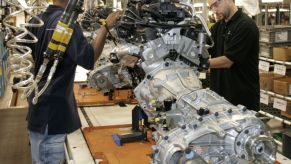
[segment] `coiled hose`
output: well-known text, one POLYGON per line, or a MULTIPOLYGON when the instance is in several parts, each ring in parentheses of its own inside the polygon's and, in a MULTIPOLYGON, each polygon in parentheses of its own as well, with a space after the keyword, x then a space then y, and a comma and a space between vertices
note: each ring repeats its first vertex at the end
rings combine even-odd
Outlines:
POLYGON ((36 10, 43 9, 45 6, 24 6, 18 2, 10 0, 6 0, 7 4, 8 4, 12 7, 16 8, 17 10, 4 18, 3 24, 11 30, 9 31, 13 31, 17 34, 15 36, 8 40, 6 44, 9 49, 8 65, 8 69, 10 72, 12 79, 17 78, 21 80, 16 83, 12 84, 12 88, 22 90, 24 91, 21 97, 25 99, 25 92, 33 86, 34 77, 30 70, 33 66, 32 62, 30 61, 31 55, 32 50, 26 44, 36 43, 38 40, 32 33, 27 30, 27 27, 40 27, 43 25, 43 21, 39 18, 33 13, 36 10), (25 23, 20 25, 19 27, 15 25, 9 24, 9 20, 23 13, 36 19, 37 23, 33 24, 25 22, 25 23))

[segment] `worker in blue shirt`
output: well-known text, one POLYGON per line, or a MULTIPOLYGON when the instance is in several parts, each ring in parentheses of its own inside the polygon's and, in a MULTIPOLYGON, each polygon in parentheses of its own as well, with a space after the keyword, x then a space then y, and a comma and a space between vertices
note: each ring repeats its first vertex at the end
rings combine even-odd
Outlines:
MULTIPOLYGON (((108 31, 116 22, 121 17, 121 12, 113 12, 106 19, 106 27, 101 27, 98 31, 96 37, 90 45, 84 36, 81 28, 79 24, 74 25, 74 31, 63 58, 57 67, 57 69, 47 89, 39 98, 37 104, 33 105, 32 101, 34 94, 29 97, 28 96, 29 110, 27 117, 29 134, 31 146, 32 159, 33 163, 41 164, 46 163, 58 164, 65 160, 64 142, 67 134, 79 129, 81 125, 77 110, 77 107, 73 91, 73 86, 75 71, 77 65, 84 67, 86 69, 93 69, 95 61, 98 59, 103 49, 108 31)), ((40 28, 34 27, 27 29, 31 32, 38 38, 38 43, 29 45, 32 50, 32 54, 35 65, 33 72, 36 76, 44 59, 44 53, 47 48, 55 28, 63 13, 69 1, 70 0, 53 0, 53 4, 48 7, 45 12, 38 16, 44 21, 44 25, 40 28)), ((50 62, 44 74, 43 79, 42 78, 37 87, 42 88, 48 75, 52 62, 50 62)), ((37 21, 35 18, 30 21, 32 23, 37 21)))

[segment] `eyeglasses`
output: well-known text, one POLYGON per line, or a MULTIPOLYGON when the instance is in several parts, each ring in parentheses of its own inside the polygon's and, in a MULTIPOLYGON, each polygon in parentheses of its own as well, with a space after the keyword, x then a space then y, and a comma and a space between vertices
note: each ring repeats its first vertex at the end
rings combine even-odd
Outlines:
POLYGON ((213 3, 210 7, 211 10, 213 10, 219 7, 221 4, 223 0, 215 0, 217 1, 213 3))

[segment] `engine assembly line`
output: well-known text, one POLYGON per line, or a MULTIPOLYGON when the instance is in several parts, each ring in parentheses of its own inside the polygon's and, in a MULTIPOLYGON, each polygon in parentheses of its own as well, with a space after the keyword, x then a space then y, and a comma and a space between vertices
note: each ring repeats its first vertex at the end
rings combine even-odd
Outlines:
MULTIPOLYGON (((8 72, 7 85, 12 87, 14 93, 22 93, 21 97, 26 103, 28 96, 33 96, 32 103, 36 107, 47 98, 46 90, 59 75, 58 69, 67 69, 62 66, 64 60, 69 60, 66 53, 77 26, 81 27, 88 42, 92 44, 99 35, 96 31, 103 28, 107 32, 105 44, 101 55, 94 65, 93 69, 89 71, 77 68, 73 90, 77 108, 76 112, 80 120, 81 129, 67 135, 65 141, 66 159, 65 163, 135 163, 168 164, 280 164, 290 163, 290 135, 291 117, 275 115, 275 104, 270 112, 261 106, 258 113, 241 104, 235 105, 219 94, 209 88, 210 60, 211 56, 209 50, 217 44, 210 29, 209 18, 202 14, 217 8, 228 0, 215 0, 213 4, 207 6, 207 1, 161 0, 129 0, 125 1, 77 0, 70 0, 56 26, 51 37, 48 41, 47 49, 43 54, 43 62, 36 74, 32 73, 36 59, 31 57, 33 53, 29 45, 35 44, 40 41, 28 29, 33 28, 41 28, 44 24, 43 17, 37 16, 55 1, 0 0, 2 14, 0 27, 6 36, 3 40, 3 47, 8 49, 7 68, 8 72), (108 29, 108 18, 110 14, 117 11, 121 13, 120 17, 116 22, 112 29, 108 29), (277 122, 284 131, 280 134, 269 124, 273 121, 277 122), (18 18, 21 13, 25 21, 19 25, 11 23, 12 19, 18 18), (76 80, 82 70, 85 77, 81 80, 76 80)), ((270 91, 262 92, 261 80, 261 100, 268 95, 275 98, 268 98, 268 104, 272 101, 276 102, 276 93, 270 91)), ((278 110, 288 113, 289 109, 288 96, 280 96, 286 101, 285 110, 278 110)), ((60 101, 67 101, 56 96, 56 104, 60 101)), ((48 118, 55 111, 48 112, 48 118)), ((48 123, 46 133, 50 133, 48 123)), ((264 63, 260 62, 259 71, 264 63)), ((265 3, 259 0, 258 5, 265 3)), ((41 114, 37 113, 42 122, 41 114)), ((28 113, 28 117, 34 114, 28 113)))
MULTIPOLYGON (((126 44, 114 49, 113 54, 117 56, 128 55, 132 55, 139 58, 136 69, 142 69, 144 75, 141 81, 133 82, 133 80, 137 79, 134 75, 128 78, 130 84, 137 84, 137 86, 133 86, 135 95, 141 109, 144 110, 148 118, 149 126, 155 129, 153 133, 156 143, 153 147, 154 154, 152 163, 209 163, 240 163, 240 160, 247 160, 252 162, 271 163, 275 162, 275 153, 276 145, 264 124, 259 119, 255 117, 255 113, 249 111, 243 106, 234 106, 215 93, 208 89, 203 89, 198 78, 199 70, 207 69, 207 63, 204 63, 208 58, 207 48, 211 46, 206 44, 207 37, 211 37, 205 22, 202 18, 195 14, 191 7, 180 3, 176 4, 170 2, 142 4, 142 3, 129 2, 128 7, 125 11, 123 16, 117 29, 118 36, 125 39, 126 44), (159 8, 162 14, 156 14, 157 8, 159 8), (137 11, 138 7, 143 10, 137 11)), ((101 89, 108 89, 104 86, 116 86, 114 77, 128 77, 125 75, 131 75, 129 71, 123 70, 121 76, 107 72, 108 66, 104 68, 99 67, 99 74, 95 75, 95 85, 101 89), (101 77, 108 77, 105 80, 101 77)))

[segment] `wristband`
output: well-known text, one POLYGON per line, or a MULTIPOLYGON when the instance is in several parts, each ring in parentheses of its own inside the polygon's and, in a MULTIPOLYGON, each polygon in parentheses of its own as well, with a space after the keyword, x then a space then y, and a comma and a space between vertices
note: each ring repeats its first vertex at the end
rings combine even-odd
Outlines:
POLYGON ((108 33, 109 31, 109 29, 106 22, 105 22, 104 26, 107 31, 108 33))
POLYGON ((104 26, 108 33, 109 31, 109 29, 105 20, 104 22, 103 20, 102 24, 103 28, 104 26))

